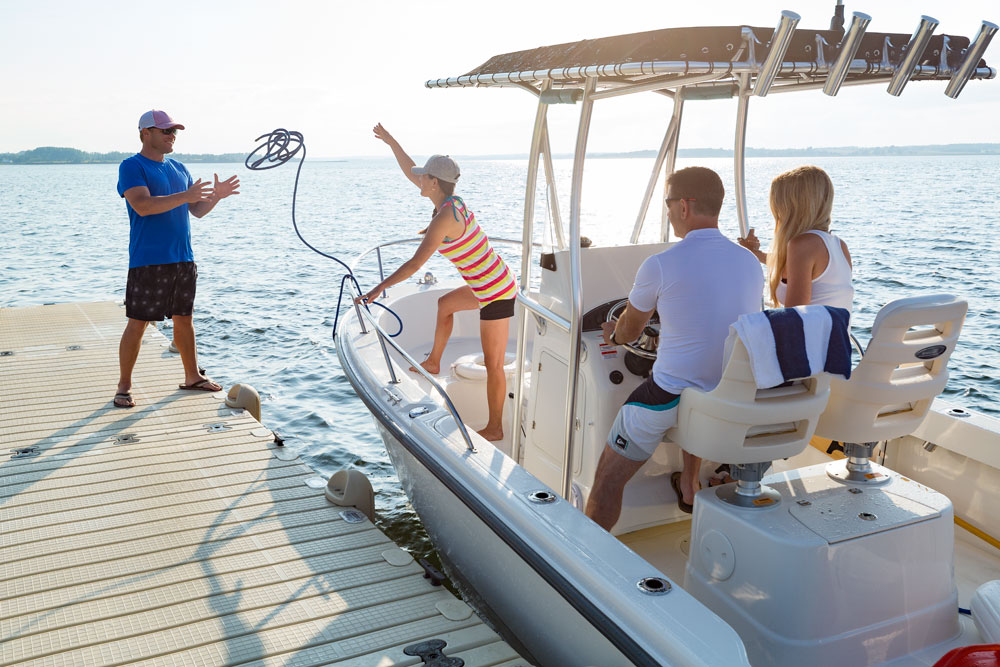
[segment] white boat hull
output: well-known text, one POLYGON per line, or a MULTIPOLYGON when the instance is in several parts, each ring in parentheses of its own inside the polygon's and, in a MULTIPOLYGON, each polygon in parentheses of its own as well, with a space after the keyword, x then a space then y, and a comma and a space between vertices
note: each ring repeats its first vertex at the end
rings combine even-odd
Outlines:
MULTIPOLYGON (((533 387, 521 426, 527 432, 523 467, 470 430, 475 451, 469 449, 443 399, 420 377, 404 370, 409 363, 392 351, 392 375, 375 333, 363 333, 353 316, 340 326, 337 349, 346 375, 372 413, 404 489, 442 557, 475 595, 469 600, 539 665, 609 664, 748 664, 796 664, 806 655, 829 653, 828 664, 928 665, 952 648, 978 641, 975 626, 956 617, 951 557, 936 558, 927 576, 935 580, 935 600, 923 606, 930 628, 923 641, 858 655, 857 644, 867 645, 883 624, 872 620, 837 631, 818 615, 802 638, 785 632, 812 612, 833 605, 849 616, 851 607, 877 608, 867 597, 883 594, 877 585, 852 592, 846 601, 824 589, 812 597, 795 594, 807 587, 801 576, 784 577, 790 567, 773 565, 774 582, 763 582, 757 570, 745 578, 782 601, 769 610, 768 628, 740 620, 742 612, 725 601, 745 597, 745 586, 721 595, 712 581, 681 588, 685 564, 678 569, 655 530, 678 519, 674 496, 664 494, 664 474, 679 467, 675 445, 663 445, 639 475, 616 531, 631 548, 597 526, 553 490, 562 476, 553 474, 558 456, 545 459, 547 424, 561 419, 559 383, 546 385, 539 377, 565 369, 556 362, 562 343, 557 332, 540 335, 530 353, 533 387), (639 590, 638 583, 646 577, 662 577, 670 593, 654 596, 639 590), (550 496, 552 503, 532 502, 536 491, 550 496), (841 636, 843 646, 829 643, 841 636)), ((956 417, 952 407, 940 401, 915 434, 888 442, 883 449, 883 462, 903 475, 937 489, 954 501, 954 513, 986 533, 997 531, 994 504, 1000 493, 997 480, 1000 422, 979 415, 956 417), (964 490, 963 478, 984 481, 964 490)), ((580 374, 588 402, 578 414, 583 447, 574 462, 574 489, 586 496, 607 423, 629 386, 606 381, 622 361, 603 352, 594 333, 583 336, 584 355, 593 362, 580 374)), ((408 350, 426 349, 431 325, 424 316, 436 294, 398 290, 391 304, 408 324, 400 346, 408 350)), ((446 372, 439 376, 443 389, 471 424, 481 425, 482 391, 446 372)), ((887 555, 865 571, 880 580, 918 549, 897 542, 900 530, 884 528, 887 555)), ((962 605, 981 582, 999 578, 980 567, 958 578, 958 603, 962 605)), ((952 512, 946 498, 933 538, 920 537, 917 542, 950 543, 952 512)), ((456 320, 451 346, 479 344, 470 334, 477 322, 456 320)), ((809 450, 777 466, 785 472, 818 462, 819 451, 809 450)), ((767 553, 742 563, 780 563, 787 546, 778 538, 767 553)), ((744 517, 724 531, 734 537, 756 527, 744 517)), ((925 622, 907 617, 907 606, 898 620, 900 629, 925 622)), ((908 601, 911 582, 926 578, 919 573, 902 585, 900 594, 908 601)), ((814 559, 822 566, 827 548, 817 542, 814 559)), ((717 522, 701 521, 700 531, 714 532, 717 522)), ((796 533, 802 533, 801 522, 783 518, 796 533)), ((701 549, 701 538, 692 531, 692 549, 701 549)), ((752 536, 747 543, 758 548, 763 541, 752 536)))
POLYGON ((449 413, 396 364, 397 384, 392 384, 381 350, 374 333, 361 334, 356 319, 351 318, 339 329, 337 350, 346 375, 372 413, 404 489, 440 553, 486 604, 486 616, 502 619, 511 640, 539 665, 718 664, 748 664, 743 644, 735 631, 678 585, 667 584, 668 593, 657 595, 646 594, 636 586, 643 578, 665 576, 486 441, 473 434, 477 451, 469 451, 449 413), (533 502, 529 496, 538 491, 554 499, 547 503, 533 502))

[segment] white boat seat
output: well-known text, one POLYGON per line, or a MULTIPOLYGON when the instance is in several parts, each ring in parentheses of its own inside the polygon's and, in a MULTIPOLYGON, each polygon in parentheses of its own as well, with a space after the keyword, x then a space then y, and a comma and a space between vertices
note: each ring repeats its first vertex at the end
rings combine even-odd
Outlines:
POLYGON ((732 497, 723 498, 736 504, 752 506, 770 505, 779 500, 774 493, 760 485, 760 479, 773 460, 786 458, 802 452, 813 436, 819 416, 824 411, 829 395, 830 375, 822 373, 798 380, 789 385, 765 389, 757 389, 746 347, 732 330, 726 342, 727 357, 722 378, 716 388, 707 392, 692 388, 683 389, 679 402, 677 424, 666 435, 686 451, 702 458, 730 464, 738 487, 724 491, 732 497))
MULTIPOLYGON (((487 372, 484 362, 484 353, 470 354, 459 357, 452 365, 455 376, 463 379, 477 381, 485 381, 487 376, 487 372)), ((506 353, 504 361, 504 374, 509 377, 516 371, 516 359, 514 354, 506 353)))
POLYGON ((967 302, 951 295, 939 294, 895 300, 883 307, 876 317, 872 327, 872 336, 862 359, 848 380, 832 377, 830 400, 817 425, 816 435, 845 443, 846 461, 834 462, 828 472, 834 477, 851 482, 882 483, 889 478, 868 461, 875 443, 911 434, 923 421, 934 399, 946 386, 948 379, 947 362, 956 345, 967 311, 967 302))

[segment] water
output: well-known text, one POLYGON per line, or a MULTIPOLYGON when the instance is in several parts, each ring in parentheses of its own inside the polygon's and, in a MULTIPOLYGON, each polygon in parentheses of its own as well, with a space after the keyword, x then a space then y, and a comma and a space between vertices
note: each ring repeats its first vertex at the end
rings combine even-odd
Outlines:
MULTIPOLYGON (((201 364, 222 384, 250 383, 262 394, 264 423, 286 436, 288 445, 324 477, 343 467, 357 467, 373 480, 382 529, 420 558, 433 551, 402 491, 369 415, 340 370, 331 336, 341 268, 303 247, 291 230, 291 193, 295 170, 291 164, 271 171, 250 172, 241 165, 190 165, 194 178, 239 174, 243 193, 224 201, 204 219, 193 219, 193 243, 200 273, 195 318, 201 364)), ((954 402, 989 414, 1000 415, 1000 333, 996 326, 1000 280, 997 276, 1000 224, 997 195, 1000 156, 913 158, 827 158, 814 161, 829 172, 837 188, 834 231, 849 244, 855 265, 855 331, 864 342, 877 309, 892 299, 944 290, 968 298, 970 309, 945 394, 954 402)), ((62 165, 0 167, 0 307, 72 301, 122 300, 127 270, 128 223, 123 201, 116 194, 117 165, 62 165)), ((308 162, 303 169, 297 209, 301 230, 311 243, 350 262, 358 252, 382 241, 412 236, 428 222, 430 208, 391 160, 351 160, 340 162, 308 162)), ((624 243, 633 225, 652 163, 644 159, 604 159, 588 161, 582 207, 583 233, 599 244, 624 243)), ((520 239, 526 161, 464 160, 461 193, 491 236, 520 239)), ((802 163, 797 157, 747 160, 748 211, 765 248, 774 227, 767 208, 767 188, 775 174, 802 163)), ((570 160, 555 161, 563 218, 568 217, 570 160)), ((732 163, 727 158, 680 162, 714 167, 728 184, 732 179, 732 163)), ((735 206, 730 195, 722 212, 722 231, 731 237, 737 236, 735 206)), ((642 238, 652 241, 659 227, 658 213, 648 221, 642 238)), ((537 220, 545 221, 545 190, 538 190, 537 220)), ((401 262, 401 251, 384 254, 390 270, 401 262)), ((434 273, 450 276, 451 268, 432 259, 434 273)), ((358 274, 362 285, 372 285, 372 269, 358 274)))

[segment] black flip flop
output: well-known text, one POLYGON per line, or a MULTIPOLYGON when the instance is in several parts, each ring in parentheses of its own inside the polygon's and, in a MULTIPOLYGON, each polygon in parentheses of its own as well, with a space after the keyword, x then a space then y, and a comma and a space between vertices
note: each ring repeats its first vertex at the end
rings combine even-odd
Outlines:
POLYGON ((135 403, 130 393, 131 392, 120 392, 115 394, 113 401, 114 407, 121 408, 130 408, 135 407, 135 403), (128 401, 128 404, 120 404, 116 401, 120 401, 118 400, 128 401))
POLYGON ((671 486, 677 497, 677 503, 680 510, 686 513, 692 513, 693 509, 693 505, 683 501, 683 496, 680 487, 681 472, 676 471, 671 474, 670 481, 671 486))
POLYGON ((218 384, 208 378, 203 379, 189 385, 179 385, 179 389, 184 390, 196 390, 214 392, 223 390, 220 384, 220 389, 214 389, 208 386, 210 384, 218 384))

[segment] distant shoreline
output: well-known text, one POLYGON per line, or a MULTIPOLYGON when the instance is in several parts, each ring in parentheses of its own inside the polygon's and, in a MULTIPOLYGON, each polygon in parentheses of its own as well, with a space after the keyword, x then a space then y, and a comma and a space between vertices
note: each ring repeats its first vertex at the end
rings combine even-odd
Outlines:
MULTIPOLYGON (((748 147, 745 152, 746 157, 872 157, 913 156, 951 156, 1000 155, 1000 144, 959 144, 904 146, 861 147, 856 146, 834 147, 812 147, 800 149, 787 148, 771 149, 748 147)), ((733 157, 733 150, 720 148, 692 148, 678 150, 678 158, 710 158, 733 157)), ((626 152, 588 152, 587 158, 653 158, 658 154, 654 149, 626 152)), ((467 159, 527 159, 527 154, 458 156, 467 159)), ((573 158, 572 153, 554 154, 553 158, 573 158)))
MULTIPOLYGON (((115 151, 104 153, 93 153, 65 147, 41 147, 16 153, 0 153, 0 165, 48 165, 71 164, 118 164, 136 153, 115 151)), ((243 163, 247 155, 237 153, 217 154, 187 154, 179 153, 171 156, 185 163, 243 163)))
MULTIPOLYGON (((853 146, 839 147, 811 147, 800 149, 784 148, 778 149, 746 148, 746 157, 865 157, 1000 155, 1000 143, 985 144, 960 144, 864 147, 853 146)), ((89 153, 71 148, 41 147, 35 149, 13 153, 0 153, 0 166, 9 165, 109 164, 117 164, 134 154, 125 152, 89 153)), ((171 156, 184 163, 243 163, 247 157, 243 154, 232 153, 220 154, 179 154, 171 156)), ((716 158, 733 156, 733 149, 713 148, 679 149, 678 158, 716 158)), ((657 153, 654 149, 626 152, 602 152, 588 153, 587 158, 653 158, 657 153)), ((497 154, 493 155, 464 155, 455 157, 474 160, 503 159, 508 160, 527 159, 527 154, 497 154)), ((312 158, 317 161, 334 162, 344 162, 351 159, 380 159, 370 156, 359 156, 348 158, 312 158)), ((573 158, 571 153, 552 155, 558 159, 573 158)))

